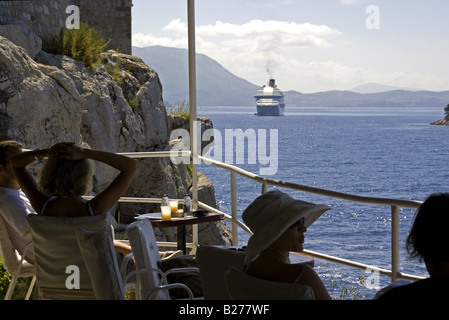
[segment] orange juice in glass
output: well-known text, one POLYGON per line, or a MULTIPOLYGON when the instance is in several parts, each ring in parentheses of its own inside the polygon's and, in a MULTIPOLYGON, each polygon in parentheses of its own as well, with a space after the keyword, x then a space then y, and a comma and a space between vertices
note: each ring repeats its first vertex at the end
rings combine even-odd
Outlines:
POLYGON ((171 220, 171 207, 169 206, 161 206, 161 210, 162 218, 163 221, 167 221, 171 220))
POLYGON ((170 200, 169 203, 170 201, 171 213, 173 214, 177 212, 178 210, 178 200, 170 200))

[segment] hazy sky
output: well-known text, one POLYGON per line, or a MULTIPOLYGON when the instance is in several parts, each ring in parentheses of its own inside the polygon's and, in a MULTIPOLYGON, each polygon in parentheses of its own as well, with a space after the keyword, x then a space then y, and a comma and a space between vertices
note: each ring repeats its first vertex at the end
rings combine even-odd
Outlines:
MULTIPOLYGON (((436 91, 449 90, 449 0, 271 0, 195 0, 196 48, 198 53, 203 53, 217 61, 231 72, 257 85, 263 85, 272 76, 282 90, 296 90, 303 93, 333 90, 343 90, 371 82, 401 87, 417 88, 436 91)), ((141 47, 156 45, 187 48, 187 0, 133 0, 133 45, 141 47)))

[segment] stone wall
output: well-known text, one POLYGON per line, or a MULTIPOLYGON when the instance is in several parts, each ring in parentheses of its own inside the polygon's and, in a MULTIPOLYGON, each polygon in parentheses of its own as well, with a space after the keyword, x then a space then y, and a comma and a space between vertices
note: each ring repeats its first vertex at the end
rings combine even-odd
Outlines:
POLYGON ((112 39, 109 48, 115 50, 119 48, 122 53, 131 54, 131 16, 132 0, 110 0, 106 1, 98 0, 35 0, 33 1, 0 1, 0 24, 26 24, 44 41, 49 41, 59 36, 61 29, 65 27, 66 19, 71 15, 65 11, 69 5, 78 5, 80 12, 80 21, 88 23, 92 27, 100 31, 105 39, 112 39))
POLYGON ((25 24, 31 27, 35 33, 43 39, 49 39, 59 35, 61 30, 65 25, 65 20, 68 15, 64 13, 68 5, 74 4, 72 0, 60 0, 56 1, 52 0, 37 0, 33 1, 0 1, 0 24, 25 24))
POLYGON ((80 18, 82 22, 86 22, 92 27, 101 31, 104 38, 112 40, 108 48, 116 51, 119 47, 122 53, 131 54, 131 16, 132 0, 110 0, 106 1, 96 0, 73 0, 73 3, 77 5, 80 9, 80 18))

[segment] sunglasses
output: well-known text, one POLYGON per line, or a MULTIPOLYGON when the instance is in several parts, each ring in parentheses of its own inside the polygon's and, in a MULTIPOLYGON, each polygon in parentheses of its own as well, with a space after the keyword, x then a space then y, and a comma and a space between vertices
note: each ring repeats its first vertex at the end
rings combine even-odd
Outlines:
POLYGON ((305 225, 305 218, 303 217, 296 222, 289 228, 293 229, 296 228, 300 228, 300 227, 305 225))

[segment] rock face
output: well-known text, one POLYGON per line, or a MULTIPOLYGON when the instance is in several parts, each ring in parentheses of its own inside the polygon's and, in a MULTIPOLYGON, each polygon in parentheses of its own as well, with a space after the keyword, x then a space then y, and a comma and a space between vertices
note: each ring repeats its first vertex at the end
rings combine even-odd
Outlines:
MULTIPOLYGON (((156 151, 169 150, 169 134, 166 111, 162 98, 162 89, 157 73, 146 65, 140 58, 111 51, 103 54, 102 61, 92 73, 82 63, 66 56, 53 55, 40 51, 32 59, 25 49, 0 36, 0 139, 13 139, 19 141, 27 148, 47 147, 61 141, 71 141, 86 147, 113 152, 156 151)), ((159 197, 165 193, 172 197, 180 197, 187 192, 191 179, 184 164, 174 165, 169 158, 148 158, 140 160, 135 180, 125 195, 135 197, 159 197)), ((136 214, 154 211, 156 204, 141 204, 121 203, 117 209, 119 221, 125 223, 130 222, 136 214)), ((96 187, 100 191, 116 174, 112 168, 96 163, 96 187)), ((220 239, 227 238, 227 233, 220 228, 212 231, 220 239)), ((30 169, 37 176, 40 169, 38 165, 30 169)), ((221 242, 229 240, 217 240, 221 242)))
MULTIPOLYGON (((68 57, 51 55, 41 51, 35 60, 31 59, 21 47, 16 46, 4 38, 0 38, 1 107, 0 116, 1 128, 0 139, 8 138, 20 141, 28 148, 45 147, 50 146, 59 141, 72 141, 92 148, 114 152, 168 150, 167 125, 164 106, 161 99, 161 88, 157 74, 136 57, 126 56, 128 62, 141 71, 139 82, 131 73, 127 77, 133 79, 137 85, 133 87, 136 95, 142 102, 134 109, 129 106, 122 89, 101 64, 92 72, 86 69, 83 64, 68 57)), ((104 168, 98 165, 96 174, 99 188, 109 181, 114 173, 112 169, 104 168)), ((163 167, 170 167, 169 159, 153 160, 163 167)), ((167 183, 165 192, 171 193, 175 187, 172 183, 167 183)), ((146 166, 141 164, 140 169, 147 171, 146 166)), ((113 54, 108 52, 105 56, 108 58, 113 54)), ((138 177, 142 176, 145 172, 139 172, 138 177)))
POLYGON ((442 125, 449 126, 449 120, 448 120, 445 118, 438 120, 429 124, 433 125, 442 125))
POLYGON ((15 44, 24 48, 30 57, 34 59, 41 50, 42 46, 42 41, 34 32, 30 27, 24 24, 17 24, 15 25, 0 25, 0 35, 8 39, 12 39, 15 44))

